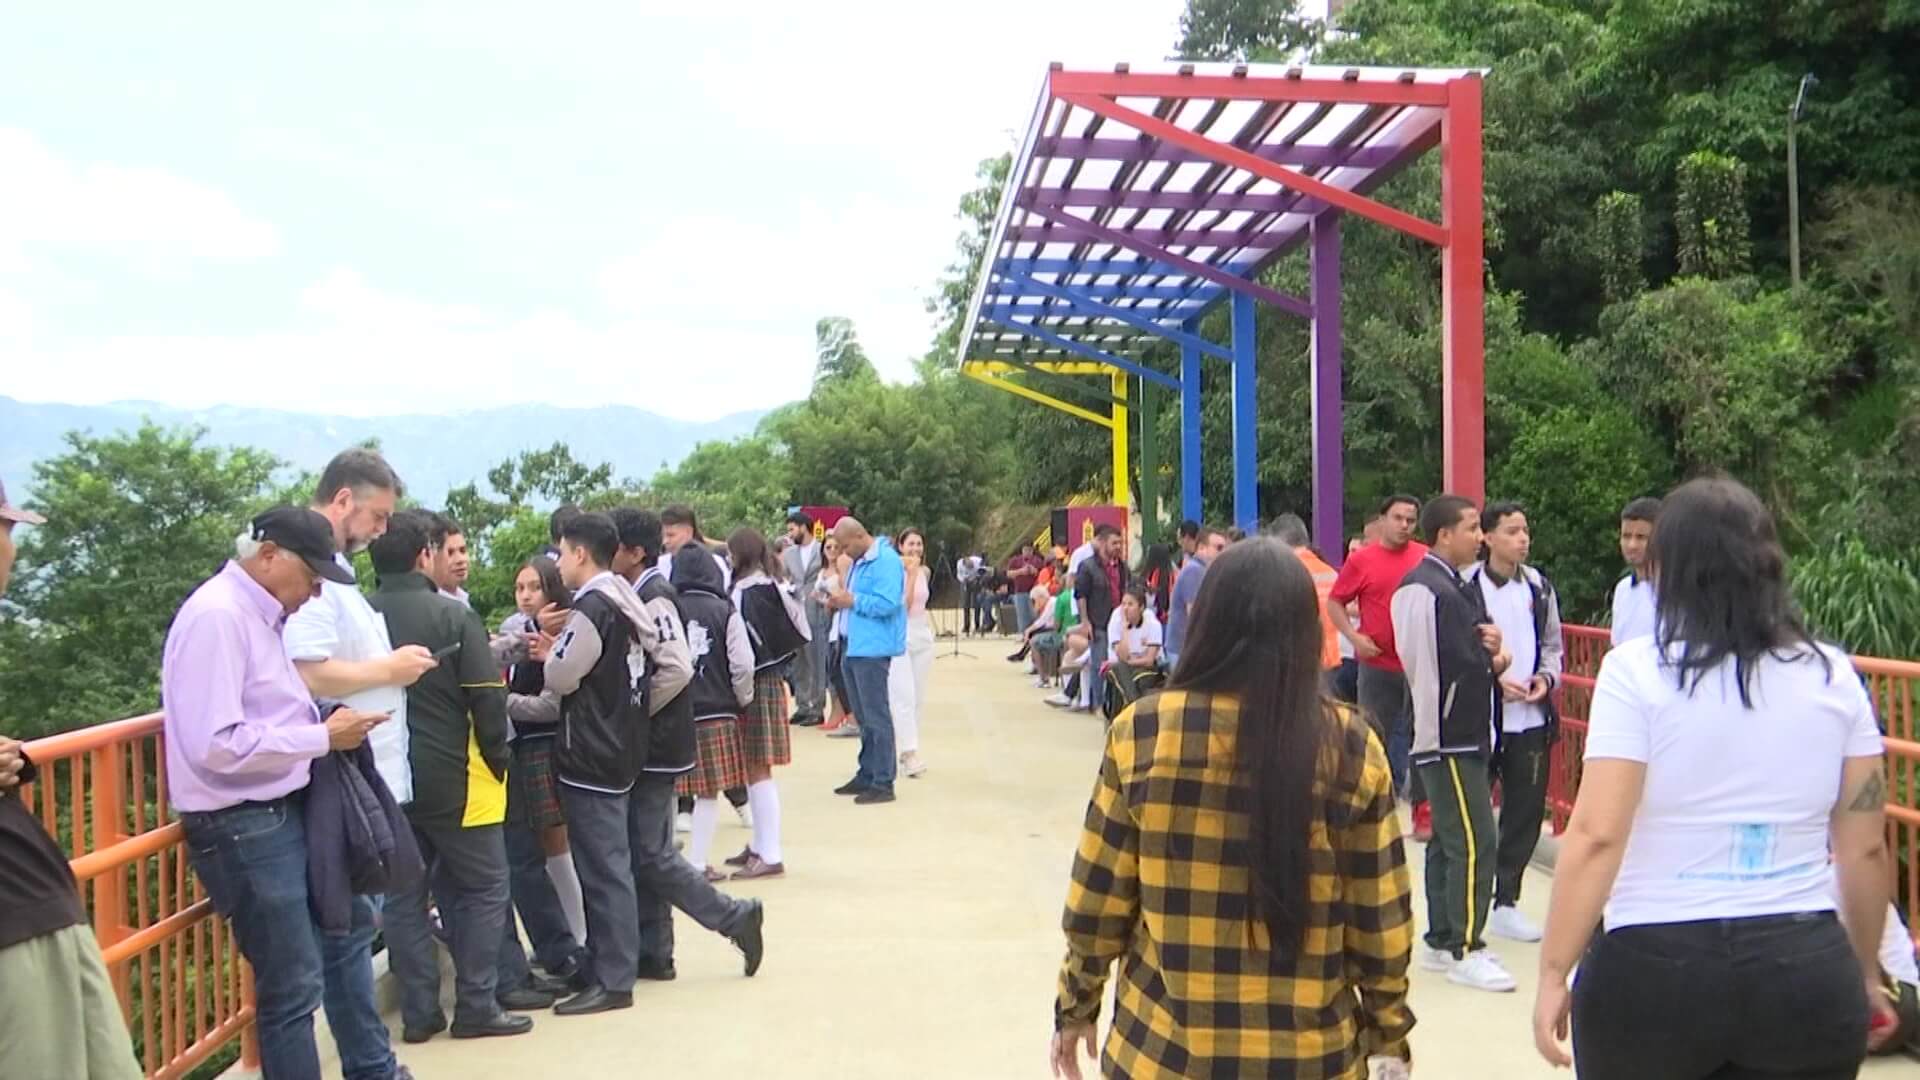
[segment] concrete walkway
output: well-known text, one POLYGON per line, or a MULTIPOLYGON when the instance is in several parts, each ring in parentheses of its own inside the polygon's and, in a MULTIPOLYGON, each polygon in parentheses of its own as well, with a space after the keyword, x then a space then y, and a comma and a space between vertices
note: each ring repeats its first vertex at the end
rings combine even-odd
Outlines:
MULTIPOLYGON (((1102 727, 1094 718, 1051 710, 1004 656, 1010 644, 990 639, 962 646, 976 657, 936 660, 921 742, 931 770, 922 780, 901 780, 896 804, 860 808, 830 791, 852 774, 855 741, 825 738, 816 728, 795 730, 795 763, 780 771, 788 877, 731 889, 767 902, 767 960, 756 979, 742 979, 738 954, 725 942, 681 918, 677 983, 640 985, 633 1010, 573 1019, 535 1013, 536 1031, 516 1038, 395 1046, 421 1080, 505 1080, 644 1075, 805 1078, 1045 1078, 1053 992, 1063 945, 1058 926, 1072 854, 1101 747, 1102 727)), ((1460 988, 1428 972, 1414 971, 1415 1047, 1419 1076, 1443 1078, 1481 1076, 1513 1080, 1557 1076, 1533 1051, 1529 1029, 1535 949, 1502 942, 1496 948, 1523 985, 1519 994, 1493 995, 1460 988)), ((1542 919, 1551 880, 1535 871, 1522 906, 1542 919)), ((748 836, 727 814, 714 857, 737 852, 748 836)), ((1904 1062, 1867 1070, 1878 1077, 1912 1065, 1904 1062)), ((1418 847, 1410 845, 1418 898, 1418 847)))

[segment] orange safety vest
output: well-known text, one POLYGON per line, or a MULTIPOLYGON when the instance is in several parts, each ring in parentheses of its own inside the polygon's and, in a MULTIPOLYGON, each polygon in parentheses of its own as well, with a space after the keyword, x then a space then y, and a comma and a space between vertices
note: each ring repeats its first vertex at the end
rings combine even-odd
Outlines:
POLYGON ((1331 593, 1339 573, 1311 550, 1302 548, 1295 551, 1314 581, 1320 607, 1320 619, 1323 635, 1321 661, 1323 669, 1338 668, 1340 661, 1337 633, 1327 613, 1331 593))

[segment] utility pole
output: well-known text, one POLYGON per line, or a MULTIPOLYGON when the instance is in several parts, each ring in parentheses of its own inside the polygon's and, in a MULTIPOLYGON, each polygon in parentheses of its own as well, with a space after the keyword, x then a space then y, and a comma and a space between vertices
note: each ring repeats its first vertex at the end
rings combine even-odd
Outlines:
POLYGON ((1787 176, 1788 182, 1790 265, 1792 288, 1796 293, 1800 291, 1802 283, 1800 245, 1800 223, 1797 172, 1796 126, 1804 117, 1809 90, 1819 83, 1816 76, 1809 72, 1801 80, 1796 98, 1789 110, 1787 121, 1787 176))

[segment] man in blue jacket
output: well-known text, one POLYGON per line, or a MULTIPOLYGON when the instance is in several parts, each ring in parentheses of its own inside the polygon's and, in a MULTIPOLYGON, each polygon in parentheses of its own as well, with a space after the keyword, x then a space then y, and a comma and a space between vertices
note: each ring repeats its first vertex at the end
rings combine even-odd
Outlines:
POLYGON ((895 741, 888 694, 889 666, 905 653, 904 566, 889 539, 873 537, 859 521, 846 516, 832 530, 841 550, 854 560, 846 583, 829 597, 830 608, 849 611, 843 671, 859 722, 861 743, 858 771, 852 780, 836 789, 836 794, 851 795, 861 805, 893 802, 896 770, 895 741))

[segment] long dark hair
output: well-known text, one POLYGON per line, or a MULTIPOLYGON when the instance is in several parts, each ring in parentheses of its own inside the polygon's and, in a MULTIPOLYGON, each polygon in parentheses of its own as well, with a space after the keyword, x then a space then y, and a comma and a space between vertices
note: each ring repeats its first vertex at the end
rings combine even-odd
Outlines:
POLYGON ((1752 491, 1729 477, 1706 477, 1687 482, 1663 500, 1649 546, 1648 563, 1656 594, 1657 640, 1662 653, 1673 661, 1678 685, 1690 693, 1708 673, 1731 656, 1742 705, 1751 708, 1751 684, 1756 663, 1767 653, 1786 661, 1814 655, 1832 677, 1832 664, 1815 644, 1791 598, 1786 579, 1786 556, 1770 513, 1752 491))
POLYGON ((730 555, 733 575, 738 579, 759 571, 777 583, 785 579, 784 571, 763 534, 751 527, 740 527, 733 531, 727 539, 727 547, 730 555))
POLYGON ((1317 781, 1323 760, 1336 743, 1329 710, 1321 691, 1321 632, 1318 597, 1311 577, 1289 548, 1272 539, 1254 538, 1231 546, 1210 564, 1189 620, 1186 643, 1170 683, 1171 688, 1237 698, 1239 715, 1235 756, 1236 794, 1250 818, 1248 861, 1250 914, 1267 925, 1276 954, 1294 956, 1305 933, 1309 904, 1310 834, 1324 808, 1317 781))
POLYGON ((1142 576, 1148 581, 1153 593, 1153 608, 1163 620, 1167 616, 1170 604, 1170 592, 1173 575, 1173 565, 1170 546, 1163 543, 1156 543, 1148 547, 1142 564, 1142 576))
POLYGON ((571 607, 572 592, 564 583, 556 561, 541 554, 528 560, 515 573, 516 582, 521 571, 531 569, 535 571, 547 602, 563 609, 571 607))

